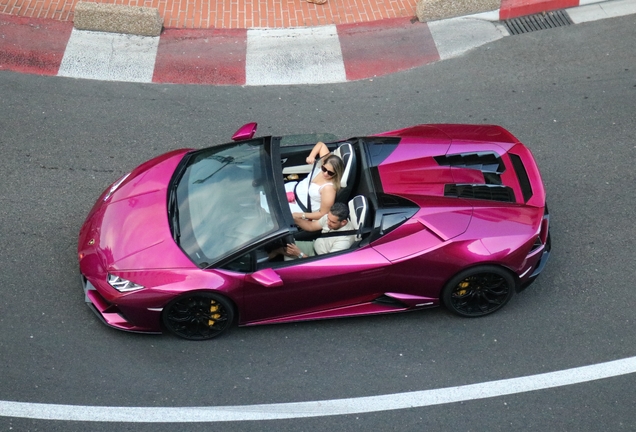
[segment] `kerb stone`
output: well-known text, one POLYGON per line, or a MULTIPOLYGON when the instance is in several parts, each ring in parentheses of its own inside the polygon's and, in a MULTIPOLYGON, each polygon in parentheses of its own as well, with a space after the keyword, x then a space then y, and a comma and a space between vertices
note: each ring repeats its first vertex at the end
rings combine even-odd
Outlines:
POLYGON ((78 2, 74 11, 74 27, 79 30, 84 30, 108 32, 144 36, 159 36, 163 25, 163 21, 157 8, 129 6, 86 2, 78 2))
POLYGON ((417 0, 416 9, 416 16, 420 22, 425 22, 456 17, 484 12, 495 10, 500 7, 501 0, 417 0))

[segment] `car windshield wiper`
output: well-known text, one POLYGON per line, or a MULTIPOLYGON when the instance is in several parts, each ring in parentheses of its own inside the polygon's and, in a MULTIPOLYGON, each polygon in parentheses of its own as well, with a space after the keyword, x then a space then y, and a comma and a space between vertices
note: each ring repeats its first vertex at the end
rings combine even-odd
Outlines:
POLYGON ((176 193, 177 185, 175 184, 172 188, 170 192, 168 207, 169 219, 171 223, 172 231, 174 240, 178 245, 180 242, 180 233, 179 214, 179 210, 176 193))
POLYGON ((199 184, 203 183, 212 177, 226 166, 235 162, 235 158, 232 156, 222 157, 224 156, 217 156, 215 155, 210 157, 210 159, 214 159, 222 163, 222 165, 208 176, 204 178, 198 179, 193 182, 193 184, 199 184))

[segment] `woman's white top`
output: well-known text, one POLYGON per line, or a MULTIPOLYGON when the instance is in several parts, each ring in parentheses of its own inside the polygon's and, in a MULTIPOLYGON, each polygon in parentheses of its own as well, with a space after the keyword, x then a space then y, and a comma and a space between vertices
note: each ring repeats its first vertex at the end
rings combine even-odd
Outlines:
MULTIPOLYGON (((307 207, 310 207, 306 204, 307 198, 307 188, 309 188, 309 195, 311 203, 311 212, 319 211, 321 206, 321 191, 325 186, 329 185, 333 186, 333 183, 326 183, 322 185, 318 185, 310 180, 308 175, 306 178, 299 182, 289 182, 285 184, 286 192, 293 192, 297 183, 296 191, 296 195, 301 202, 307 207)), ((291 212, 304 212, 296 202, 289 203, 291 212)), ((312 180, 322 171, 317 167, 316 168, 312 180)))

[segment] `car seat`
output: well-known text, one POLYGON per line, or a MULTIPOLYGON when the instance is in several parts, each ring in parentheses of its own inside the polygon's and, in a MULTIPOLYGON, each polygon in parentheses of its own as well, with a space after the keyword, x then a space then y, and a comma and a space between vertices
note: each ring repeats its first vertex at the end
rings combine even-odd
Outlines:
POLYGON ((354 185, 357 168, 357 164, 356 155, 351 144, 349 143, 343 143, 333 152, 342 159, 344 165, 344 169, 341 181, 341 187, 336 196, 336 201, 346 203, 350 196, 354 185))
POLYGON ((351 224, 352 224, 357 232, 356 237, 356 241, 361 240, 362 229, 365 223, 368 210, 368 203, 366 197, 362 195, 358 195, 351 199, 348 204, 349 208, 350 216, 349 216, 351 224))

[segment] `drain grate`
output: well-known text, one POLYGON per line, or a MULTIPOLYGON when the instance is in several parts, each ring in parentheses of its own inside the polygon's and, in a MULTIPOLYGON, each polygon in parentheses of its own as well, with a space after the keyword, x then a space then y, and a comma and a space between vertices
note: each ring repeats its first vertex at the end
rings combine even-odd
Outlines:
POLYGON ((503 21, 511 35, 521 34, 540 30, 571 25, 572 23, 564 10, 559 10, 557 11, 545 12, 537 14, 525 16, 503 21))

